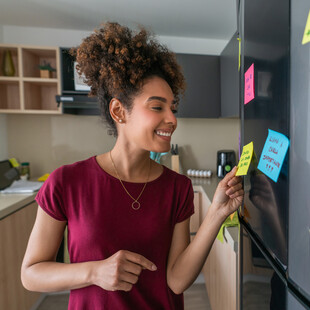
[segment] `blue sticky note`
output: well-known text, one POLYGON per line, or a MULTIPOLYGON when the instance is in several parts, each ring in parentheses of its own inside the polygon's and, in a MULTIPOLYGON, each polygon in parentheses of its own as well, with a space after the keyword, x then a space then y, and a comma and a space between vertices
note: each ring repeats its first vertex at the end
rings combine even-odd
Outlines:
POLYGON ((268 135, 260 158, 259 163, 257 168, 274 181, 277 182, 283 163, 286 154, 290 143, 289 139, 284 135, 278 132, 268 129, 268 135))

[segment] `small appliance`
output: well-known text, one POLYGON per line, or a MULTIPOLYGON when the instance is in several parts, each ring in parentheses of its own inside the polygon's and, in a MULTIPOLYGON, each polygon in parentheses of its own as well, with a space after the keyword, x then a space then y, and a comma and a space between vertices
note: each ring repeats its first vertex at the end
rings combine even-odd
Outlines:
POLYGON ((217 175, 219 178, 223 178, 226 174, 230 172, 236 164, 236 160, 235 153, 233 150, 219 150, 217 153, 217 175))

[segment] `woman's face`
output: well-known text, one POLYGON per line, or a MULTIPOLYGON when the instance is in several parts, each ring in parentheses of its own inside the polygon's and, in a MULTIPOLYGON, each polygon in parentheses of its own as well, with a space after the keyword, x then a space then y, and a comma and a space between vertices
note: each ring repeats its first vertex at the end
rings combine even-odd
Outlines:
POLYGON ((167 82, 163 79, 159 77, 153 77, 147 79, 140 93, 133 99, 133 107, 131 113, 126 113, 126 124, 119 126, 122 128, 122 132, 127 138, 130 144, 134 144, 134 146, 144 150, 156 152, 166 152, 170 150, 170 146, 171 136, 177 125, 177 121, 175 116, 176 108, 173 92, 167 82))

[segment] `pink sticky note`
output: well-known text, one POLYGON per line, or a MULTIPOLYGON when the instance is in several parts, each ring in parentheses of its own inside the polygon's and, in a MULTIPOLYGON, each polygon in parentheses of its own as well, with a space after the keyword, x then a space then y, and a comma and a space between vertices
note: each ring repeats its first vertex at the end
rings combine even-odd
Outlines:
POLYGON ((246 104, 251 101, 255 97, 254 92, 254 62, 245 73, 244 78, 245 82, 244 89, 244 104, 246 104))

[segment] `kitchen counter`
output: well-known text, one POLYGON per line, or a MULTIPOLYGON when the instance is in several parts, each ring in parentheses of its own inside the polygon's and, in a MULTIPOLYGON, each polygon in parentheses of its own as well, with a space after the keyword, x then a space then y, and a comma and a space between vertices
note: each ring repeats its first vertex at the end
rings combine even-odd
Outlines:
POLYGON ((24 207, 29 204, 33 202, 35 197, 37 193, 25 194, 6 194, 0 193, 0 220, 24 207))
POLYGON ((188 177, 191 179, 193 187, 197 186, 201 186, 205 193, 208 197, 211 202, 212 200, 218 184, 221 180, 216 176, 214 176, 210 178, 204 178, 192 177, 188 177))

